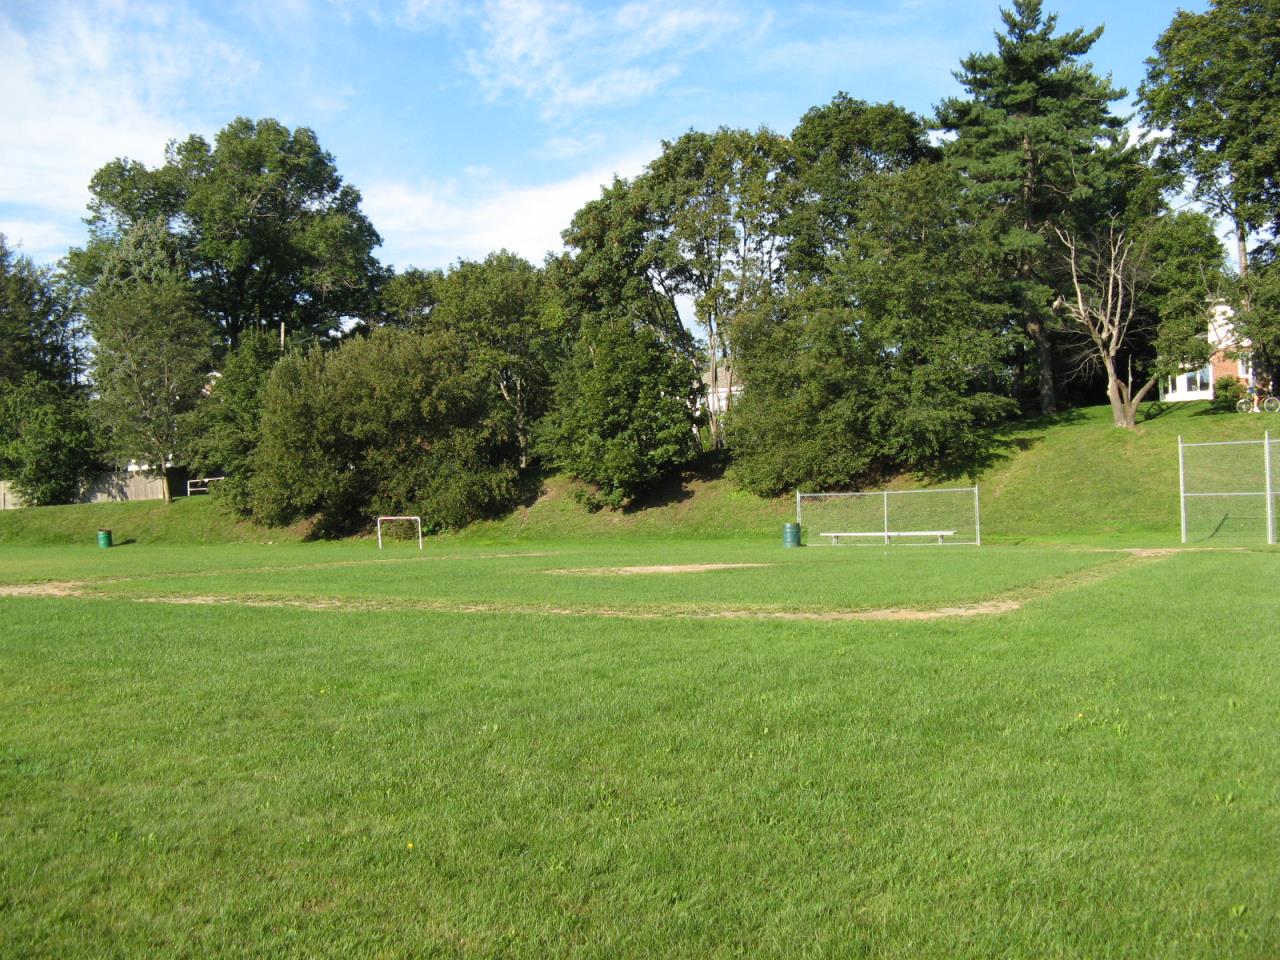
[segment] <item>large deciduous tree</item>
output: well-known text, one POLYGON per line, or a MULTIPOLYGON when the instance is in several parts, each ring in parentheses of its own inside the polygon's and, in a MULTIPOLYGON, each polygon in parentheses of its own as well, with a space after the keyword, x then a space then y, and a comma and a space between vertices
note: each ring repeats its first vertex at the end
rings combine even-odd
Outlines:
POLYGON ((550 402, 552 374, 564 351, 564 314, 547 298, 542 272, 520 257, 505 250, 492 253, 482 261, 461 261, 436 279, 428 295, 434 302, 417 325, 422 329, 437 329, 455 332, 468 346, 468 361, 483 371, 494 393, 495 409, 506 412, 509 431, 517 444, 520 468, 528 466, 534 424, 546 411, 550 402))
MULTIPOLYGON (((707 364, 710 391, 733 394, 731 350, 728 334, 731 317, 775 295, 782 285, 785 238, 781 228, 788 192, 781 187, 789 156, 788 141, 768 130, 750 131, 723 128, 712 133, 691 132, 663 145, 663 152, 632 182, 616 180, 601 196, 580 210, 563 236, 572 254, 556 268, 557 286, 572 316, 627 321, 653 330, 672 351, 707 364), (679 305, 683 298, 693 306, 693 320, 705 335, 705 354, 701 356, 682 322, 679 305)), ((718 407, 707 410, 712 445, 719 446, 723 441, 718 407)))
POLYGON ((907 469, 928 473, 956 472, 981 457, 987 441, 981 427, 1009 413, 1012 404, 998 394, 1008 310, 987 278, 997 265, 988 223, 977 217, 953 170, 934 164, 922 164, 868 181, 855 211, 857 226, 828 266, 829 274, 822 284, 802 287, 737 322, 734 332, 746 388, 727 421, 736 481, 753 492, 771 496, 799 486, 833 489, 856 487, 907 469))
POLYGON ((1147 61, 1147 76, 1139 91, 1143 118, 1148 125, 1162 131, 1162 154, 1190 181, 1193 194, 1215 214, 1231 221, 1236 235, 1238 271, 1245 277, 1249 270, 1249 236, 1258 230, 1280 226, 1280 64, 1280 5, 1273 0, 1213 0, 1204 14, 1179 10, 1156 44, 1155 55, 1147 61))
MULTIPOLYGON (((786 209, 779 183, 789 157, 788 141, 767 129, 752 131, 722 128, 711 134, 691 132, 668 144, 636 182, 654 220, 646 237, 650 255, 664 266, 664 273, 674 279, 674 291, 692 298, 696 323, 705 331, 710 393, 731 400, 734 390, 730 328, 735 315, 763 304, 782 287, 785 244, 781 224, 786 209)), ((713 446, 724 444, 719 404, 710 404, 707 413, 713 446)))
POLYGON ((200 311, 181 254, 162 221, 149 219, 130 228, 104 260, 103 269, 84 306, 96 347, 91 374, 98 397, 96 409, 107 429, 110 449, 118 461, 134 460, 165 477, 165 500, 171 499, 168 470, 182 448, 184 415, 193 408, 205 385, 212 356, 213 328, 200 311))
POLYGON ((1054 298, 1050 276, 1049 224, 1072 224, 1095 213, 1098 192, 1106 190, 1109 178, 1103 145, 1116 142, 1123 122, 1111 113, 1108 105, 1125 95, 1082 60, 1102 33, 1101 28, 1055 34, 1057 16, 1043 15, 1040 0, 1015 0, 1013 8, 1001 11, 1005 32, 996 34, 997 50, 993 53, 975 53, 964 59, 956 75, 968 97, 947 99, 938 109, 938 125, 954 135, 945 152, 1000 227, 996 240, 1005 257, 1004 294, 1017 308, 1018 324, 1034 344, 1040 411, 1047 413, 1057 408, 1050 309, 1054 298))
POLYGON ((216 323, 226 345, 233 345, 246 330, 265 329, 315 336, 329 335, 347 318, 365 314, 373 307, 375 290, 384 273, 371 252, 381 240, 360 208, 360 192, 340 178, 333 158, 307 127, 291 130, 273 119, 253 120, 240 117, 219 132, 212 145, 198 135, 168 145, 165 164, 155 170, 125 158, 112 161, 95 173, 90 185, 90 247, 73 257, 83 281, 89 283, 101 266, 101 247, 112 245, 136 223, 160 220, 180 239, 200 305, 216 323))
POLYGON ((788 274, 805 281, 823 274, 827 257, 837 250, 854 224, 855 211, 867 183, 878 174, 904 169, 918 162, 936 158, 940 151, 929 143, 925 121, 895 104, 866 103, 840 92, 829 103, 808 110, 790 134, 791 156, 786 175, 774 188, 784 192, 787 208, 781 228, 787 238, 785 261, 788 274))

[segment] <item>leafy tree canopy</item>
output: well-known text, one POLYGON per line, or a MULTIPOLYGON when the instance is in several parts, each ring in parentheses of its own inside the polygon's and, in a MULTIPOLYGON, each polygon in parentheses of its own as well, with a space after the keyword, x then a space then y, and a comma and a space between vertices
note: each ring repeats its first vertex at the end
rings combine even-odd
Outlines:
POLYGON ((36 267, 29 258, 17 254, 8 247, 4 237, 0 233, 0 384, 20 385, 29 373, 43 380, 64 384, 70 383, 75 373, 75 345, 77 333, 75 319, 48 270, 36 267))
POLYGON ((285 355, 275 367, 264 391, 260 443, 254 455, 252 499, 255 518, 275 525, 314 516, 322 533, 342 533, 365 527, 377 514, 420 514, 427 529, 438 530, 459 526, 514 504, 518 492, 515 446, 504 434, 500 415, 493 409, 484 371, 469 360, 467 345, 456 333, 440 329, 425 333, 382 327, 367 337, 351 338, 334 350, 285 355))
POLYGON ((341 180, 332 155, 322 149, 312 130, 301 126, 293 131, 273 119, 254 121, 241 116, 221 131, 212 145, 197 135, 168 145, 164 166, 153 170, 128 159, 113 160, 92 177, 89 225, 93 242, 72 259, 83 283, 90 284, 101 264, 100 246, 113 244, 138 223, 161 220, 181 241, 200 305, 216 322, 225 344, 233 344, 245 330, 286 328, 290 332, 326 337, 345 319, 362 315, 373 307, 374 291, 384 275, 372 252, 381 240, 360 209, 360 192, 341 180))
POLYGON ((75 502, 86 484, 100 468, 99 445, 84 391, 28 373, 21 383, 0 383, 0 475, 7 479, 26 505, 43 505, 75 502))
POLYGON ((794 291, 769 309, 742 317, 734 331, 746 388, 729 418, 729 439, 736 458, 732 474, 747 490, 773 496, 795 488, 850 489, 903 470, 938 473, 959 471, 981 458, 987 441, 980 427, 1010 413, 1010 403, 998 395, 1008 310, 984 279, 992 268, 992 242, 953 170, 934 164, 922 164, 869 182, 856 210, 857 227, 830 266, 830 278, 821 285, 794 291))
POLYGON ((110 450, 119 462, 134 460, 162 473, 177 458, 183 446, 183 415, 193 408, 206 382, 212 355, 213 328, 199 310, 179 246, 158 219, 133 226, 104 260, 102 273, 84 305, 96 347, 91 374, 98 397, 96 409, 109 434, 110 450))
POLYGON ((1271 0, 1213 0, 1204 14, 1179 10, 1156 44, 1156 54, 1147 61, 1148 72, 1139 92, 1143 119, 1149 126, 1166 132, 1161 145, 1164 158, 1190 181, 1194 195, 1218 215, 1229 218, 1236 226, 1241 274, 1248 272, 1247 235, 1266 226, 1280 227, 1280 49, 1280 5, 1271 0))
POLYGON ((808 110, 791 134, 792 159, 785 188, 790 194, 782 230, 787 238, 786 264, 791 273, 815 275, 822 273, 826 257, 838 247, 853 225, 853 215, 866 180, 882 172, 897 171, 924 160, 935 159, 940 152, 928 142, 926 122, 895 104, 873 104, 851 98, 841 91, 828 104, 808 110))
POLYGON ((251 487, 256 461, 255 455, 261 435, 261 413, 264 391, 273 369, 281 357, 277 337, 266 331, 247 331, 226 355, 218 375, 210 380, 183 426, 182 433, 185 439, 183 459, 197 475, 226 477, 211 489, 214 495, 226 501, 239 513, 246 515, 252 512, 251 487))
POLYGON ((689 463, 698 451, 699 401, 701 389, 697 368, 686 357, 672 353, 655 330, 623 318, 593 318, 584 322, 570 360, 559 382, 554 411, 543 426, 543 439, 554 460, 575 478, 594 485, 595 491, 588 499, 590 506, 620 508, 632 503, 661 478, 689 463))

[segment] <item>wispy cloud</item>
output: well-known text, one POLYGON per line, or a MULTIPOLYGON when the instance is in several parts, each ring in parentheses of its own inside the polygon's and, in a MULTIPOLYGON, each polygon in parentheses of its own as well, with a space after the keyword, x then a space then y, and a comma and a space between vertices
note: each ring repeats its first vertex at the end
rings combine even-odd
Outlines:
POLYGON ((538 105, 545 119, 572 112, 632 102, 651 96, 681 75, 690 58, 700 50, 730 34, 750 28, 744 15, 721 2, 690 3, 685 0, 639 0, 605 12, 574 0, 490 0, 467 7, 450 0, 407 0, 399 20, 427 29, 448 28, 465 36, 464 63, 486 97, 494 101, 510 94, 538 105))
POLYGON ((555 159, 568 159, 584 155, 599 150, 608 141, 604 133, 594 132, 579 136, 554 136, 545 141, 537 151, 538 155, 555 159))
POLYGON ((539 264, 547 253, 562 249, 560 234, 583 204, 599 196, 601 187, 609 183, 615 174, 626 177, 639 173, 656 152, 656 145, 614 158, 608 163, 555 182, 533 186, 513 186, 480 170, 462 179, 440 182, 385 181, 368 185, 363 191, 364 208, 384 237, 383 258, 399 266, 441 267, 458 258, 478 259, 497 249, 505 248, 539 264))
POLYGON ((0 203, 8 208, 8 231, 43 223, 45 228, 30 230, 26 241, 32 255, 40 259, 59 252, 43 248, 54 241, 65 250, 66 224, 84 214, 91 174, 109 159, 123 155, 149 163, 160 162, 166 141, 191 131, 191 117, 224 100, 240 85, 249 82, 258 67, 196 17, 175 4, 115 3, 105 1, 97 4, 55 4, 42 8, 38 22, 21 24, 0 13, 0 115, 0 203))

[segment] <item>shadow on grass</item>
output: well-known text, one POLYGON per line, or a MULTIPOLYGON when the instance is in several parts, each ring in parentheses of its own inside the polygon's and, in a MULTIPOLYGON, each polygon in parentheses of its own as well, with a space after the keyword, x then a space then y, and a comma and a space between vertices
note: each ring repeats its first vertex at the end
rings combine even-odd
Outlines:
POLYGON ((941 482, 974 481, 978 476, 1010 458, 1016 453, 1026 452, 1042 442, 1048 428, 1080 422, 1087 419, 1084 413, 1074 408, 1038 417, 1007 421, 989 429, 971 451, 961 456, 949 451, 946 462, 922 471, 922 475, 933 481, 941 482))
POLYGON ((703 452, 695 461, 678 472, 674 472, 661 480, 654 488, 621 510, 624 515, 636 514, 649 509, 667 507, 689 500, 694 495, 690 485, 694 482, 705 482, 723 478, 730 461, 727 450, 703 452))

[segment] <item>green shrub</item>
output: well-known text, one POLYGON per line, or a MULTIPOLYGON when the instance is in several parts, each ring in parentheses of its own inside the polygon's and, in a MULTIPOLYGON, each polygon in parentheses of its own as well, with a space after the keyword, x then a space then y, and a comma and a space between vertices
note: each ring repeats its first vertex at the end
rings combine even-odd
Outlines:
POLYGON ((252 499, 255 518, 275 525, 314 516, 320 533, 344 533, 365 527, 373 516, 384 514, 421 514, 426 530, 454 528, 513 506, 518 494, 517 446, 503 414, 493 408, 485 370, 472 361, 464 341, 448 331, 424 333, 384 328, 367 337, 348 341, 335 351, 285 356, 275 367, 263 395, 262 437, 255 454, 252 499))
POLYGON ((1212 402, 1212 409, 1221 412, 1235 412, 1237 402, 1247 397, 1247 390, 1243 382, 1233 376, 1223 376, 1214 381, 1214 398, 1212 402))
POLYGON ((558 386, 556 408, 543 426, 544 444, 553 457, 573 477, 593 485, 595 491, 582 499, 591 509, 626 507, 667 474, 689 463, 698 452, 697 436, 699 384, 696 369, 688 359, 672 351, 654 329, 621 318, 585 322, 566 371, 558 386))

